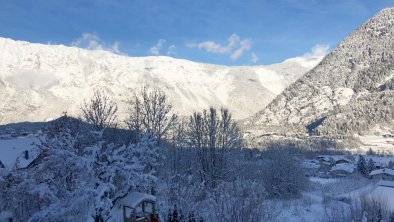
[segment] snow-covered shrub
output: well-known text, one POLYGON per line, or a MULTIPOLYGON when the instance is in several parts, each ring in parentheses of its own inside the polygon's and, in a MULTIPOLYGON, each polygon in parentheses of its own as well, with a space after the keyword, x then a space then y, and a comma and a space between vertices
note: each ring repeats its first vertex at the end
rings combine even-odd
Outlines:
POLYGON ((137 134, 136 136, 141 133, 146 133, 150 131, 156 139, 159 144, 161 144, 162 140, 168 139, 169 133, 177 123, 177 117, 174 113, 172 104, 169 101, 169 99, 164 90, 156 87, 150 88, 145 84, 139 91, 135 91, 128 99, 127 103, 128 107, 127 114, 128 116, 125 122, 128 128, 137 134))
POLYGON ((191 116, 190 116, 186 131, 186 142, 188 146, 196 150, 196 156, 198 161, 200 174, 201 179, 208 185, 212 187, 217 186, 219 182, 228 176, 227 171, 227 165, 228 163, 226 157, 227 150, 232 149, 241 148, 243 144, 243 141, 241 132, 232 118, 230 113, 227 109, 221 108, 220 113, 214 108, 210 108, 209 110, 205 110, 200 113, 196 112, 191 116))
POLYGON ((129 192, 135 190, 149 192, 155 187, 157 167, 160 161, 155 140, 148 134, 141 138, 140 142, 133 144, 119 144, 109 143, 104 140, 102 131, 98 132, 82 131, 75 133, 65 124, 50 131, 38 146, 41 152, 38 157, 26 169, 14 170, 1 174, 0 187, 6 187, 0 196, 0 210, 12 212, 16 221, 88 221, 99 217, 105 220, 111 218, 110 212, 115 203, 129 192))
POLYGON ((255 221, 257 222, 262 221, 265 206, 263 201, 267 198, 263 186, 260 180, 253 181, 235 180, 237 181, 223 183, 219 185, 217 189, 213 193, 213 198, 215 202, 213 215, 211 215, 214 221, 223 222, 230 221, 251 222, 255 221))
POLYGON ((361 199, 361 206, 363 211, 363 215, 369 220, 367 221, 375 222, 379 222, 388 218, 390 214, 389 209, 387 204, 387 200, 383 199, 384 198, 370 197, 364 197, 362 198, 361 199))
POLYGON ((101 130, 105 128, 112 127, 116 125, 116 120, 117 116, 116 114, 118 109, 117 104, 110 100, 109 96, 104 91, 96 90, 93 96, 89 102, 85 101, 81 109, 83 113, 83 119, 88 123, 94 126, 96 130, 101 130))
POLYGON ((292 148, 276 146, 273 145, 269 147, 263 152, 264 160, 263 180, 266 191, 269 197, 274 198, 285 198, 294 197, 298 196, 305 187, 307 183, 307 178, 305 177, 305 173, 302 167, 300 162, 296 158, 296 152, 292 148))

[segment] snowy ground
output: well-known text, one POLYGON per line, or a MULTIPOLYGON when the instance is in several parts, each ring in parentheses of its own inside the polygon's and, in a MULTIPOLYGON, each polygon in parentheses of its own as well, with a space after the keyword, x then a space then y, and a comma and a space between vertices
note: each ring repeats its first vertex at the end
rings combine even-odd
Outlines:
POLYGON ((275 210, 271 212, 275 214, 275 218, 271 221, 288 221, 292 222, 301 221, 307 222, 322 221, 326 221, 335 214, 339 212, 349 212, 350 207, 349 200, 356 201, 365 196, 366 197, 378 198, 386 202, 389 210, 394 211, 394 187, 389 187, 379 186, 379 182, 360 177, 342 178, 333 178, 323 179, 325 178, 310 177, 311 185, 309 192, 303 192, 303 196, 298 199, 292 200, 273 201, 271 204, 275 206, 275 210))
POLYGON ((384 137, 384 135, 366 135, 357 137, 361 140, 362 144, 359 148, 360 151, 365 152, 369 151, 370 149, 375 152, 381 152, 385 154, 389 154, 393 155, 394 153, 394 138, 389 137, 391 138, 384 137))
MULTIPOLYGON (((306 191, 297 199, 285 200, 267 200, 267 213, 271 218, 264 218, 268 221, 302 221, 306 222, 319 221, 326 221, 330 214, 334 214, 329 210, 334 210, 347 212, 350 207, 348 201, 359 199, 364 196, 376 197, 386 201, 389 207, 394 211, 394 188, 378 186, 377 182, 363 177, 355 173, 343 178, 328 178, 310 177, 310 185, 306 191)), ((26 167, 37 154, 34 143, 39 143, 39 137, 35 136, 13 137, 6 135, 0 138, 0 160, 8 167, 13 167, 18 160, 19 167, 26 167), (29 160, 24 159, 23 151, 29 150, 29 160)), ((394 161, 394 157, 365 156, 366 159, 372 158, 374 161, 387 165, 389 161, 394 161)), ((320 163, 315 159, 305 159, 303 162, 305 168, 317 169, 320 163)), ((350 158, 352 162, 357 162, 357 156, 331 155, 325 155, 330 159, 350 158)), ((119 208, 115 208, 113 214, 119 216, 121 212, 119 208)), ((116 221, 121 221, 122 217, 118 217, 116 221)))
POLYGON ((358 148, 350 150, 353 152, 360 153, 365 153, 371 150, 376 153, 379 153, 387 155, 394 155, 394 139, 393 130, 389 127, 378 126, 370 130, 367 134, 363 135, 355 135, 355 137, 359 139, 361 142, 361 144, 358 148))
POLYGON ((369 196, 385 202, 386 204, 387 202, 387 207, 392 211, 394 211, 394 187, 377 186, 369 195, 369 196))

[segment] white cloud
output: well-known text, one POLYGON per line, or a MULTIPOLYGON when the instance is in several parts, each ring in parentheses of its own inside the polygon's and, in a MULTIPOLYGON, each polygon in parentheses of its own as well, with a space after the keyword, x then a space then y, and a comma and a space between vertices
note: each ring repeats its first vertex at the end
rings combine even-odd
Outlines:
POLYGON ((236 60, 242 56, 243 54, 251 49, 252 44, 251 40, 247 39, 240 41, 239 46, 239 48, 238 48, 231 53, 230 57, 232 60, 236 60))
POLYGON ((231 59, 233 60, 237 60, 238 58, 242 57, 244 53, 250 50, 252 46, 252 41, 249 39, 242 39, 236 34, 232 34, 228 39, 226 45, 222 45, 213 41, 205 41, 197 43, 192 43, 186 44, 187 47, 192 48, 196 48, 200 50, 204 50, 207 52, 217 54, 229 54, 231 59))
POLYGON ((149 52, 153 55, 160 55, 160 51, 166 41, 167 40, 161 39, 159 39, 156 45, 152 46, 149 50, 149 52))
POLYGON ((329 45, 323 44, 316 44, 311 50, 310 52, 305 53, 302 57, 306 59, 316 58, 323 57, 329 53, 330 49, 329 45))
POLYGON ((71 43, 72 46, 83 48, 90 50, 102 50, 111 52, 119 54, 121 54, 121 52, 119 48, 120 43, 116 41, 111 45, 107 46, 100 38, 97 34, 93 33, 83 33, 81 37, 71 43))
POLYGON ((119 42, 115 42, 112 46, 111 48, 112 52, 119 54, 121 54, 120 49, 119 50, 120 43, 119 42))
POLYGON ((24 70, 19 70, 12 75, 6 78, 7 81, 12 83, 19 87, 23 88, 44 89, 48 89, 57 83, 58 79, 51 73, 40 72, 31 70, 28 71, 24 70))
POLYGON ((302 66, 310 69, 314 67, 330 52, 330 48, 329 45, 321 44, 316 44, 311 50, 311 51, 306 53, 301 56, 299 56, 285 60, 285 62, 287 61, 291 61, 299 63, 302 66))
POLYGON ((175 50, 176 50, 176 46, 174 45, 170 45, 172 46, 169 46, 166 54, 170 56, 171 55, 176 55, 175 50))
POLYGON ((254 53, 251 53, 251 56, 250 61, 252 64, 256 64, 258 60, 258 56, 254 53))

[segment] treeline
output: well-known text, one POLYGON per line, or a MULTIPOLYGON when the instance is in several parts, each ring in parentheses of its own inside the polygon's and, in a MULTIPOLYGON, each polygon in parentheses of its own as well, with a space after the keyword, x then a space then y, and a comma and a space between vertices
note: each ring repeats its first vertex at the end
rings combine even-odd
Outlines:
POLYGON ((285 145, 271 146, 264 150, 245 148, 242 133, 233 119, 229 110, 211 108, 194 113, 187 117, 181 117, 175 114, 172 105, 164 91, 158 88, 149 88, 145 86, 131 94, 126 102, 128 106, 126 118, 122 121, 118 117, 118 107, 104 91, 96 91, 91 99, 82 103, 80 120, 64 116, 47 129, 42 140, 37 146, 39 153, 38 158, 26 168, 0 169, 0 187, 3 191, 0 196, 0 211, 10 212, 17 221, 67 221, 78 220, 111 221, 115 220, 117 202, 128 193, 134 191, 153 193, 157 196, 161 220, 176 206, 186 215, 191 215, 198 220, 219 221, 256 221, 267 220, 274 215, 266 201, 273 198, 296 198, 306 186, 307 180, 296 156, 301 152, 292 146, 285 145))

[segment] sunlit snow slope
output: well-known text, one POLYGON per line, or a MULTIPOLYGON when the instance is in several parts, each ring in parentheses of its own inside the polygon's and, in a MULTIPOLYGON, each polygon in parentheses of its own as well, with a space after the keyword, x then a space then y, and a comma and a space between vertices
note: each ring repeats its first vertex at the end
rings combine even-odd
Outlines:
POLYGON ((357 29, 346 38, 314 68, 288 87, 265 108, 260 112, 245 122, 245 128, 251 129, 257 135, 273 133, 287 134, 303 132, 312 132, 318 135, 343 135, 364 132, 376 126, 394 121, 394 17, 394 7, 382 10, 357 29))
POLYGON ((1 124, 22 121, 44 121, 58 117, 65 111, 72 115, 79 115, 80 107, 84 100, 91 97, 95 89, 104 89, 119 105, 121 112, 125 108, 123 101, 127 99, 132 89, 139 89, 143 84, 156 85, 165 89, 169 95, 177 112, 182 115, 189 114, 193 111, 212 106, 218 107, 223 106, 230 109, 236 119, 246 118, 265 107, 271 100, 299 77, 308 71, 322 59, 321 57, 299 58, 289 59, 282 63, 268 66, 257 66, 231 67, 198 63, 190 61, 165 57, 131 57, 123 56, 104 51, 92 51, 74 47, 68 47, 61 45, 50 45, 36 44, 8 39, 0 38, 0 114, 1 124))

